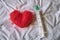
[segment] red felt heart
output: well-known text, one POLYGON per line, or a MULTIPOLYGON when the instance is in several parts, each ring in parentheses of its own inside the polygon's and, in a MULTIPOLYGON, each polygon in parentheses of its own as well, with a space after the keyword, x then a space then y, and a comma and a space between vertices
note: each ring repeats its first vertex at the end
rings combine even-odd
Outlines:
POLYGON ((10 17, 11 21, 18 26, 22 28, 26 27, 31 23, 32 23, 34 16, 32 12, 25 10, 25 11, 21 13, 21 12, 17 10, 13 10, 15 11, 11 12, 10 17))

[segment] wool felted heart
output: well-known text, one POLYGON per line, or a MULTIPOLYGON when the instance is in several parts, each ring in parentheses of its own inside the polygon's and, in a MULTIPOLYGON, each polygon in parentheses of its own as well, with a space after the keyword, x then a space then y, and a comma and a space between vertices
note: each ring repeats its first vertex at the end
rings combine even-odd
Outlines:
POLYGON ((23 12, 17 11, 19 10, 14 10, 14 11, 10 13, 10 18, 13 23, 22 28, 27 27, 28 27, 29 24, 32 23, 34 16, 32 12, 26 10, 23 12))

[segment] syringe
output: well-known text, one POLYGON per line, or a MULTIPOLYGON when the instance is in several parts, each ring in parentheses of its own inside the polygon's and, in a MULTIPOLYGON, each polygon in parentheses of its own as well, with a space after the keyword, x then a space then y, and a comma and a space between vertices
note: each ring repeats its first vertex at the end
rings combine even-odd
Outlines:
POLYGON ((36 3, 35 9, 36 9, 36 19, 37 19, 37 22, 39 27, 39 33, 43 33, 41 34, 42 37, 47 37, 48 35, 47 29, 45 24, 45 19, 44 20, 43 13, 42 13, 42 10, 41 7, 42 7, 42 0, 40 0, 40 7, 38 6, 38 1, 36 0, 37 2, 36 3), (40 9, 39 9, 40 8, 40 9))

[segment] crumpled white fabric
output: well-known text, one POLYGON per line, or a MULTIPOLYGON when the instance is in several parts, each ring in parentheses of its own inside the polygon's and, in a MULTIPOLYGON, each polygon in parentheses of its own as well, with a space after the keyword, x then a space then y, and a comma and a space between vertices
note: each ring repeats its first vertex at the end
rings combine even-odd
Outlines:
POLYGON ((10 12, 14 10, 15 9, 17 9, 21 11, 28 10, 33 11, 31 12, 35 12, 34 8, 36 3, 35 2, 34 0, 0 0, 0 40, 60 40, 60 30, 59 32, 60 28, 60 0, 43 0, 43 4, 42 8, 44 15, 44 16, 46 20, 44 21, 46 21, 46 25, 48 32, 48 37, 44 38, 40 38, 43 36, 39 36, 42 34, 39 34, 39 30, 38 29, 39 27, 37 25, 37 21, 36 21, 27 28, 22 28, 16 27, 16 25, 11 22, 9 18, 9 16, 10 12))

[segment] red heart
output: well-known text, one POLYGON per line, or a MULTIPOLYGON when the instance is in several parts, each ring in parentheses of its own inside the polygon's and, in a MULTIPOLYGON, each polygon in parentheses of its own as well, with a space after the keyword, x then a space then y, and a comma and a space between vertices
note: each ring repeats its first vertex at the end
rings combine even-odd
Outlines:
POLYGON ((31 23, 32 23, 34 17, 32 12, 25 10, 25 11, 21 13, 21 12, 17 10, 13 10, 15 11, 11 12, 10 17, 11 21, 18 26, 22 28, 26 27, 31 23))

